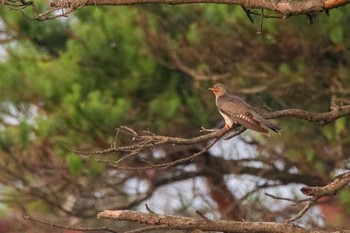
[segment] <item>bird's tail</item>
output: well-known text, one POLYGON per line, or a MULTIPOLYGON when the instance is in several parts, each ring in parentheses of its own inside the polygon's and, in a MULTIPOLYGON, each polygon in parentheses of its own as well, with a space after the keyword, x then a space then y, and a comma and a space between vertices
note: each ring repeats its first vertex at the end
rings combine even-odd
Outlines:
POLYGON ((277 126, 273 124, 269 121, 265 119, 264 119, 262 123, 267 127, 273 131, 277 133, 281 133, 280 132, 282 129, 277 126))

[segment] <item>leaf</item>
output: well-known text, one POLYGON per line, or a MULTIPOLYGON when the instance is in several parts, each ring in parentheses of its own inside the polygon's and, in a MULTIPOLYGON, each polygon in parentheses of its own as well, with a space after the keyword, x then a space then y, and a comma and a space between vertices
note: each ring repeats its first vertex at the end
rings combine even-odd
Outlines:
POLYGON ((322 133, 328 140, 332 140, 334 137, 334 133, 332 128, 328 126, 326 126, 321 129, 322 133))
POLYGON ((279 72, 283 75, 287 76, 291 74, 290 68, 289 68, 288 64, 284 63, 282 64, 281 64, 279 68, 279 72))
POLYGON ((313 160, 315 156, 314 151, 311 149, 306 149, 305 156, 306 154, 306 158, 308 162, 313 161, 313 160))
POLYGON ((348 209, 346 210, 350 211, 350 190, 348 189, 343 189, 338 192, 340 193, 337 193, 337 195, 339 198, 340 202, 344 204, 344 206, 348 209))
POLYGON ((335 130, 336 134, 339 134, 345 129, 346 125, 346 119, 344 116, 343 118, 339 118, 341 119, 336 120, 335 125, 335 130))
POLYGON ((31 132, 31 128, 29 124, 27 122, 23 121, 22 120, 19 124, 19 144, 22 146, 26 146, 28 144, 30 137, 31 132))
POLYGON ((168 119, 175 115, 176 112, 180 104, 180 99, 177 95, 168 92, 161 95, 160 95, 155 99, 151 101, 150 105, 150 109, 152 113, 155 113, 160 116, 164 118, 168 119))
POLYGON ((337 26, 332 29, 331 30, 329 36, 332 42, 337 44, 338 43, 342 42, 344 39, 344 31, 342 27, 341 26, 337 26))
POLYGON ((318 161, 317 163, 316 161, 315 167, 318 172, 322 174, 325 172, 326 168, 324 164, 320 161, 318 161))
POLYGON ((199 26, 195 23, 192 23, 189 28, 189 30, 186 35, 186 36, 190 43, 195 45, 199 44, 198 27, 199 26))
POLYGON ((71 153, 67 155, 66 160, 68 164, 70 171, 73 175, 78 175, 82 170, 82 162, 79 156, 78 156, 75 154, 71 153))

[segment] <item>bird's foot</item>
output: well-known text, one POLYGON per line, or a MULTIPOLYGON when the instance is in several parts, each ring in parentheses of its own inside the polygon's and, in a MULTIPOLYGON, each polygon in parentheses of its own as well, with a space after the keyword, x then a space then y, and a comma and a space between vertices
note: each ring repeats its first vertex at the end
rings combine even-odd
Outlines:
POLYGON ((228 125, 226 124, 225 124, 224 128, 228 130, 232 128, 228 125))

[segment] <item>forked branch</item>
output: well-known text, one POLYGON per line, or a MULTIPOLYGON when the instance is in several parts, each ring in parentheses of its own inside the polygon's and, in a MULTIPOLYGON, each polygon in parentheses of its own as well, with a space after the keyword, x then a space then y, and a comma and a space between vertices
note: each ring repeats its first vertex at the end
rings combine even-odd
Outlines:
POLYGON ((343 174, 336 177, 334 181, 327 185, 320 187, 302 187, 300 190, 303 194, 307 196, 311 196, 313 198, 309 198, 301 200, 294 200, 289 198, 279 197, 269 194, 264 194, 274 199, 294 202, 295 204, 299 204, 303 202, 307 202, 307 203, 297 214, 290 218, 284 221, 288 223, 292 222, 300 218, 315 204, 316 204, 319 199, 326 196, 330 196, 334 195, 341 189, 350 183, 350 172, 348 172, 343 174))
MULTIPOLYGON (((118 146, 115 141, 110 148, 103 150, 95 151, 88 154, 93 154, 102 155, 112 153, 118 153, 122 157, 116 162, 100 160, 102 162, 117 168, 124 169, 142 169, 165 168, 189 161, 204 153, 212 147, 217 141, 230 132, 226 139, 230 139, 240 134, 245 131, 245 128, 237 127, 230 130, 224 128, 222 129, 212 130, 212 132, 193 138, 182 138, 156 135, 148 131, 142 133, 138 133, 132 129, 122 125, 118 130, 130 136, 132 141, 131 145, 123 146, 118 146), (119 165, 124 161, 137 155, 145 149, 153 149, 168 145, 176 146, 181 145, 195 145, 200 143, 206 145, 196 153, 181 159, 169 162, 158 164, 152 164, 142 167, 126 167, 119 165)), ((270 113, 265 115, 266 118, 294 117, 323 125, 327 124, 349 114, 350 114, 350 105, 338 107, 328 112, 320 113, 314 113, 299 109, 287 109, 270 113)), ((77 151, 76 151, 78 153, 82 153, 77 151)))

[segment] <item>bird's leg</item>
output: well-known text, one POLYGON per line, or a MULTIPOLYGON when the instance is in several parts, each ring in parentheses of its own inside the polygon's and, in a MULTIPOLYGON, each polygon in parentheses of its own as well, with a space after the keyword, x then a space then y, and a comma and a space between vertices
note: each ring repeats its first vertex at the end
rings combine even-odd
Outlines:
POLYGON ((229 125, 225 124, 224 128, 227 129, 231 129, 231 127, 229 125))

